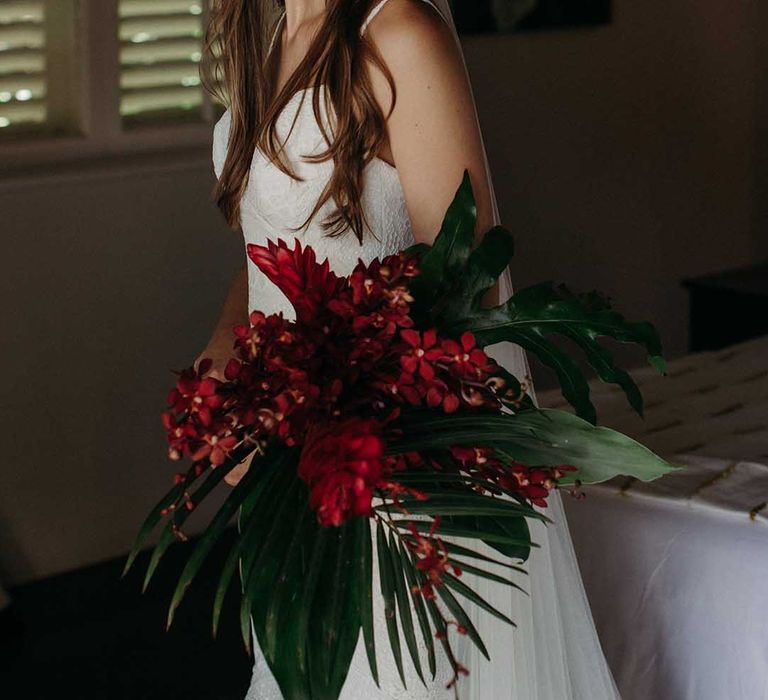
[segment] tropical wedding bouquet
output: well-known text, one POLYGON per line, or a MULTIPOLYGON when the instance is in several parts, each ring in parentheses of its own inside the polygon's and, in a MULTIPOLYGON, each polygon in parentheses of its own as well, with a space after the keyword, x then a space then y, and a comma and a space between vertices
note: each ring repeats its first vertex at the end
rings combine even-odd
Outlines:
POLYGON ((251 619, 260 645, 285 698, 338 698, 362 629, 372 676, 378 680, 373 617, 374 585, 381 590, 391 651, 403 677, 400 632, 418 675, 435 674, 436 647, 447 655, 456 677, 466 672, 453 653, 448 627, 468 636, 487 656, 484 644, 465 607, 467 601, 511 623, 462 580, 462 572, 514 585, 488 568, 499 564, 514 568, 531 552, 528 520, 546 521, 547 496, 561 484, 599 482, 621 474, 649 481, 673 468, 646 448, 620 433, 598 426, 587 383, 576 361, 549 338, 556 333, 577 343, 602 380, 620 385, 637 411, 642 412, 642 396, 629 374, 616 366, 599 336, 643 345, 652 364, 665 371, 658 335, 650 324, 626 322, 598 292, 579 296, 549 282, 525 289, 491 309, 481 303, 513 256, 512 235, 496 227, 475 243, 476 209, 467 175, 432 246, 418 245, 365 266, 361 261, 348 277, 338 277, 306 246, 279 241, 247 246, 250 259, 287 297, 296 311, 296 321, 252 311, 249 325, 234 327, 234 356, 226 368, 225 382, 205 376, 211 362, 181 371, 163 417, 171 459, 192 461, 144 522, 126 566, 126 573, 154 527, 166 520, 145 576, 146 587, 167 548, 180 537, 186 519, 236 465, 254 454, 250 467, 210 522, 184 568, 170 606, 168 624, 207 555, 239 511, 238 534, 222 570, 212 612, 215 635, 225 596, 239 567, 241 595, 240 620, 244 642, 249 647, 251 619), (483 350, 500 341, 517 343, 556 371, 575 413, 536 408, 521 382, 483 350), (456 541, 482 541, 499 552, 495 558, 456 541), (417 634, 426 653, 428 669, 422 668, 417 634), (373 581, 373 557, 378 559, 379 580, 373 581))

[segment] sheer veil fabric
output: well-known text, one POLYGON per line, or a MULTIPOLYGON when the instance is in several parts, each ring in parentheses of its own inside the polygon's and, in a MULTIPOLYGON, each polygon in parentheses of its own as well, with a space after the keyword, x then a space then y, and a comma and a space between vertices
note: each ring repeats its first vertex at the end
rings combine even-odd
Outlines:
MULTIPOLYGON (((619 696, 601 650, 581 580, 559 495, 554 493, 546 512, 554 524, 532 523, 532 540, 538 544, 525 567, 529 574, 511 573, 521 591, 465 573, 462 579, 494 607, 516 622, 516 629, 467 601, 463 601, 490 654, 489 662, 467 637, 451 633, 459 661, 471 671, 469 676, 458 681, 462 700, 615 700, 619 696)), ((242 227, 246 243, 264 243, 267 234, 283 230, 287 235, 306 218, 330 176, 331 163, 299 164, 305 181, 293 182, 256 151, 249 185, 244 196, 242 227)), ((362 249, 354 249, 323 236, 321 228, 313 225, 305 233, 321 260, 327 256, 336 274, 349 274, 360 256, 368 262, 375 257, 397 251, 414 242, 397 170, 376 159, 367 171, 364 198, 367 216, 381 241, 367 240, 362 249)), ((406 690, 397 677, 385 629, 382 599, 374 584, 374 615, 377 624, 376 645, 383 685, 378 689, 372 680, 361 639, 358 644, 340 700, 441 700, 454 697, 444 686, 451 673, 438 644, 438 677, 425 688, 410 669, 406 690)), ((281 118, 281 128, 291 135, 286 142, 286 154, 299 162, 302 155, 324 145, 308 99, 299 93, 281 118), (294 110, 299 115, 293 125, 294 110)), ((282 311, 291 319, 292 311, 284 297, 249 267, 249 308, 259 308, 266 313, 282 311)), ((254 636, 255 662, 252 681, 246 700, 283 700, 280 692, 254 636)), ((521 348, 510 343, 500 343, 488 349, 490 355, 520 379, 529 376, 528 360, 521 348)), ((227 111, 214 130, 214 166, 219 177, 227 154, 230 116, 227 111)), ((437 11, 449 25, 461 50, 447 0, 423 0, 437 11)), ((507 299, 513 291, 508 268, 501 278, 501 299, 507 299)), ((499 554, 480 542, 472 547, 494 557, 499 554)), ((365 26, 387 5, 383 0, 371 12, 365 26)), ((508 577, 511 571, 500 567, 494 572, 508 577)), ((403 651, 404 666, 411 667, 407 652, 403 651)), ((494 196, 494 219, 500 221, 494 196)), ((379 576, 374 556, 374 582, 379 576)))
MULTIPOLYGON (((491 658, 490 663, 468 639, 462 640, 460 651, 463 662, 471 671, 469 677, 462 681, 463 697, 479 700, 507 698, 517 700, 615 700, 619 694, 601 648, 579 570, 559 493, 552 493, 546 513, 554 522, 546 526, 541 523, 531 523, 532 540, 541 546, 533 549, 527 565, 528 576, 517 576, 516 581, 528 594, 464 573, 464 580, 489 603, 509 616, 517 625, 516 629, 472 605, 469 611, 474 623, 488 647, 491 658)), ((526 353, 516 344, 505 342, 487 348, 488 354, 520 379, 531 376, 526 353)), ((450 26, 463 57, 463 52, 452 16, 448 0, 424 0, 436 8, 450 26)), ((484 147, 484 156, 493 205, 494 223, 501 223, 487 153, 484 147)), ((500 298, 506 301, 513 293, 510 269, 506 268, 500 280, 500 298)), ((534 387, 529 380, 529 393, 536 402, 534 387)))

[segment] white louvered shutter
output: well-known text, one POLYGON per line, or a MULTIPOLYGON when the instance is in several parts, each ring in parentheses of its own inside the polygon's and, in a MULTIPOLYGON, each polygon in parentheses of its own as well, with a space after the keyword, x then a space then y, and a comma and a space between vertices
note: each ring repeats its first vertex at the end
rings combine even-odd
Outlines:
POLYGON ((32 126, 43 124, 46 120, 46 53, 45 0, 0 0, 0 128, 32 126))
POLYGON ((119 0, 119 26, 121 81, 121 115, 128 121, 153 121, 165 118, 201 117, 204 98, 199 72, 203 38, 204 0, 119 0))

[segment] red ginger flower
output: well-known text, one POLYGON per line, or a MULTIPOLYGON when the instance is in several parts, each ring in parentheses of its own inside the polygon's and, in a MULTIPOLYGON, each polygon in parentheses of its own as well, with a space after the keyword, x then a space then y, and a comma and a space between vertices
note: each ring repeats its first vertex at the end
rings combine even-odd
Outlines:
POLYGON ((337 423, 324 424, 313 427, 306 441, 299 463, 299 476, 311 487, 310 504, 317 512, 318 521, 324 526, 339 526, 352 516, 371 516, 373 491, 381 479, 384 442, 381 436, 381 425, 377 420, 354 417, 337 423))
POLYGON ((292 251, 284 240, 279 238, 276 244, 269 239, 266 246, 247 244, 247 253, 252 262, 283 292, 295 309, 297 319, 310 322, 335 294, 340 282, 339 278, 332 272, 327 259, 322 263, 317 263, 314 250, 309 246, 303 249, 297 238, 292 251))

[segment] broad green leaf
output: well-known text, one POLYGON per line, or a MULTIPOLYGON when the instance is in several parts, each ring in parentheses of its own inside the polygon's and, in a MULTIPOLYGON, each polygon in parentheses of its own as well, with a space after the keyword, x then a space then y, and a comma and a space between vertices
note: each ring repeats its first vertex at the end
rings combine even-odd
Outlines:
POLYGON ((603 379, 615 381, 627 392, 631 404, 641 411, 634 382, 628 382, 626 374, 616 373, 608 350, 597 345, 595 338, 604 337, 644 346, 650 363, 663 374, 665 367, 660 340, 656 330, 651 324, 628 322, 597 293, 576 295, 564 286, 548 282, 518 291, 505 303, 493 308, 482 308, 477 302, 460 318, 456 316, 444 319, 443 330, 455 336, 469 329, 474 335, 479 345, 486 346, 505 341, 516 343, 535 355, 543 362, 556 370, 563 385, 564 396, 572 403, 581 417, 594 422, 594 408, 589 400, 588 384, 570 356, 552 343, 547 336, 558 333, 574 340, 584 349, 588 349, 587 358, 603 379))
MULTIPOLYGON (((529 558, 531 547, 539 547, 531 541, 529 528, 525 518, 521 516, 514 517, 480 516, 455 516, 447 518, 443 521, 459 527, 475 529, 484 532, 491 532, 500 536, 504 536, 517 543, 488 540, 484 540, 487 544, 509 558, 525 561, 529 558)), ((545 517, 536 511, 532 511, 541 519, 545 517)), ((529 514, 525 517, 534 517, 529 514)))
POLYGON ((417 576, 417 571, 406 549, 401 542, 398 546, 398 552, 406 578, 412 602, 415 609, 428 659, 429 670, 433 680, 436 674, 436 662, 433 635, 423 597, 420 591, 417 576))
POLYGON ((446 214, 441 230, 430 248, 424 250, 420 260, 420 274, 411 281, 409 287, 416 301, 412 304, 412 314, 416 317, 424 317, 428 312, 445 294, 451 286, 456 275, 462 274, 474 243, 477 214, 469 173, 465 171, 463 180, 446 214))
POLYGON ((407 646, 417 674, 426 687, 426 684, 423 677, 415 633, 414 624, 407 592, 402 563, 400 557, 396 540, 390 536, 387 545, 391 556, 393 579, 394 577, 396 599, 399 612, 400 624, 407 646))
POLYGON ((472 313, 473 307, 479 307, 485 295, 494 285, 513 257, 514 253, 514 240, 512 234, 498 225, 486 232, 468 258, 464 270, 453 278, 453 286, 444 307, 439 311, 442 319, 461 319, 472 313))
POLYGON ((406 687, 402 661, 402 655, 396 615, 395 590, 394 573, 392 567, 392 562, 388 548, 386 538, 381 521, 378 521, 376 532, 377 548, 380 577, 380 588, 385 608, 385 616, 390 644, 393 655, 403 686, 406 687))
POLYGON ((436 416, 432 418, 410 418, 400 424, 404 435, 389 446, 389 453, 444 449, 454 445, 468 445, 494 447, 498 453, 532 466, 567 464, 578 467, 578 472, 566 474, 560 483, 567 484, 578 480, 584 483, 598 483, 620 475, 631 476, 643 481, 650 481, 674 470, 673 466, 639 443, 620 433, 604 427, 597 427, 567 412, 551 409, 526 410, 517 414, 500 414, 496 416, 436 416))

